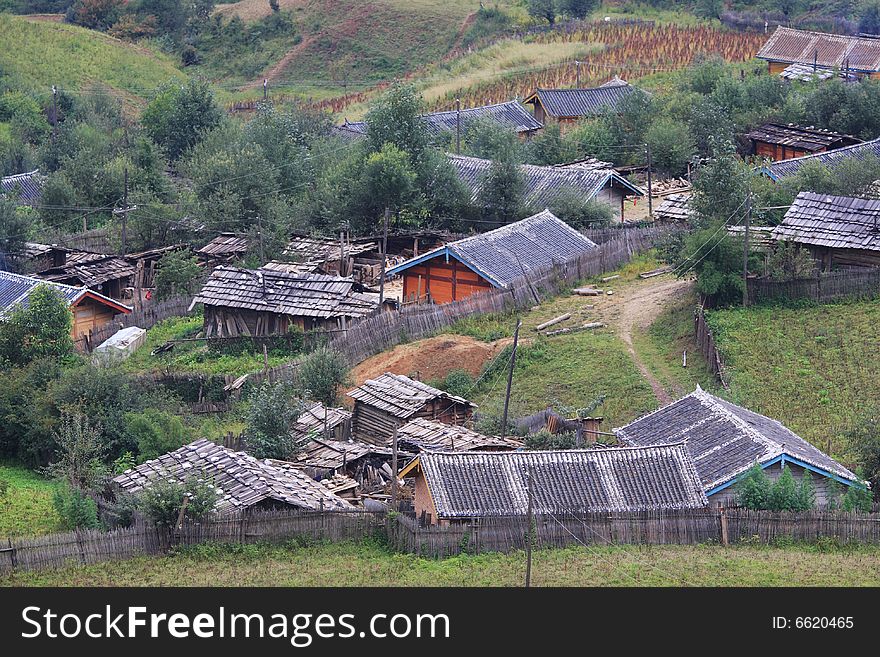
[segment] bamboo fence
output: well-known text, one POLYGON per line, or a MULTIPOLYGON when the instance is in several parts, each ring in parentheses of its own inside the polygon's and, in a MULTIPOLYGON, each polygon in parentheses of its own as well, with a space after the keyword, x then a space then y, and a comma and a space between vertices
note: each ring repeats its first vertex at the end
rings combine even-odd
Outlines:
POLYGON ((826 303, 847 298, 871 298, 880 294, 880 268, 859 268, 830 272, 822 272, 811 278, 785 282, 778 282, 760 279, 749 279, 748 284, 749 300, 751 304, 805 299, 821 303, 826 303))

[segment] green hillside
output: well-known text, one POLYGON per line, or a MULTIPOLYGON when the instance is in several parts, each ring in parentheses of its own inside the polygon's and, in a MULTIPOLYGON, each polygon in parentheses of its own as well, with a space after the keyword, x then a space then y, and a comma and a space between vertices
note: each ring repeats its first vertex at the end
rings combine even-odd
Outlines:
POLYGON ((185 77, 170 57, 156 53, 145 46, 126 43, 97 32, 62 23, 29 20, 23 17, 0 14, 0 75, 9 79, 16 87, 48 92, 53 84, 63 89, 77 90, 98 83, 111 87, 133 101, 145 98, 158 86, 169 79, 185 77))

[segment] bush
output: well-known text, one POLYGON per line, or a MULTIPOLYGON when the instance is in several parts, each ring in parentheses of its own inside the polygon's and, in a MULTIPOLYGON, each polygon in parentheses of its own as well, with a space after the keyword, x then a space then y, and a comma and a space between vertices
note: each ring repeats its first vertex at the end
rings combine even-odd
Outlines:
POLYGON ((555 434, 543 430, 539 432, 525 437, 525 448, 535 450, 561 450, 574 449, 576 446, 576 434, 572 432, 555 434))
POLYGON ((142 513, 160 527, 171 528, 177 523, 184 498, 188 498, 184 518, 200 520, 208 516, 214 509, 219 496, 216 488, 207 477, 194 475, 182 482, 172 479, 156 482, 146 489, 140 499, 138 506, 142 513))
POLYGON ((814 275, 816 268, 816 263, 808 250, 795 243, 780 241, 767 259, 767 265, 770 278, 775 281, 784 282, 810 278, 814 275))
POLYGON ((292 428, 303 409, 303 403, 290 385, 283 382, 276 383, 264 382, 251 396, 246 417, 246 426, 244 434, 248 451, 259 458, 289 459, 299 446, 295 443, 291 433, 292 428))
POLYGON ((97 506, 94 500, 77 488, 69 486, 60 486, 56 491, 53 497, 53 504, 60 518, 64 529, 91 529, 100 527, 98 519, 97 506))
POLYGON ((344 356, 328 347, 322 346, 317 349, 302 359, 299 370, 300 382, 310 398, 320 402, 328 408, 337 405, 339 388, 348 382, 350 370, 344 356))
POLYGON ((138 445, 138 462, 142 463, 178 448, 190 442, 192 438, 191 430, 185 426, 179 417, 168 412, 152 408, 140 413, 126 413, 126 429, 132 440, 138 445))
POLYGON ((810 473, 805 471, 799 485, 795 480, 789 467, 784 465, 781 475, 772 482, 757 462, 737 484, 737 498, 740 505, 753 510, 792 511, 807 511, 815 508, 815 491, 810 473))
POLYGON ((466 397, 474 386, 474 378, 467 370, 461 369, 454 369, 447 374, 440 387, 449 394, 462 397, 466 397))

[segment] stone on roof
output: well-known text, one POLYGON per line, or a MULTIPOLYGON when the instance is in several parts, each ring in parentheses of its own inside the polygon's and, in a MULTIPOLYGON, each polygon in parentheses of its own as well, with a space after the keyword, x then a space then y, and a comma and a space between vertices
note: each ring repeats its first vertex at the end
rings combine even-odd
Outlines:
POLYGON ((846 69, 869 73, 880 71, 880 39, 867 38, 802 30, 779 26, 758 52, 756 57, 765 60, 800 64, 830 69, 846 69))
POLYGON ((800 126, 793 124, 767 123, 747 133, 746 138, 771 144, 786 146, 796 149, 815 152, 837 145, 844 146, 860 143, 860 140, 852 136, 811 126, 800 126))

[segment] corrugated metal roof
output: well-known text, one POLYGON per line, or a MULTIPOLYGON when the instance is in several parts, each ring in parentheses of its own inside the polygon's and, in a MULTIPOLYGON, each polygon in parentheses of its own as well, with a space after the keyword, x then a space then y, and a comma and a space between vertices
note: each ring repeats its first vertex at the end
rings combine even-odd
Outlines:
POLYGON ((645 93, 640 90, 619 79, 594 88, 556 89, 545 89, 539 88, 528 98, 523 102, 532 103, 539 101, 548 115, 554 117, 593 117, 616 112, 621 102, 634 93, 645 93))
POLYGON ((504 287, 531 272, 542 271, 556 264, 567 261, 590 250, 597 248, 596 244, 555 216, 548 209, 537 214, 491 231, 459 240, 411 259, 388 270, 387 275, 395 275, 425 260, 441 255, 452 257, 468 266, 497 287, 504 287))
MULTIPOLYGON (((585 200, 592 199, 607 187, 619 187, 629 194, 644 196, 644 191, 628 181, 613 169, 595 169, 575 167, 541 166, 524 164, 520 166, 525 185, 525 191, 522 201, 525 205, 534 207, 551 206, 561 194, 567 191, 573 192, 585 200)), ((492 165, 492 160, 449 154, 448 158, 453 165, 460 179, 471 193, 471 202, 477 204, 481 196, 482 185, 492 165)))
POLYGON ((481 450, 494 451, 499 450, 504 451, 522 448, 522 442, 514 439, 483 435, 464 427, 456 425, 451 425, 423 418, 415 418, 398 429, 398 443, 400 448, 414 452, 429 451, 462 451, 481 450))
POLYGON ((207 305, 246 309, 261 312, 302 317, 331 318, 342 317, 359 318, 371 314, 378 306, 377 300, 369 295, 354 291, 355 284, 351 279, 319 274, 299 274, 261 269, 255 270, 224 266, 215 269, 193 301, 207 305))
POLYGON ((527 475, 531 482, 534 513, 625 511, 701 508, 708 504, 685 444, 680 444, 650 447, 551 451, 424 453, 417 458, 426 479, 437 514, 440 518, 460 518, 525 514, 528 506, 527 475))
POLYGON ((781 160, 771 163, 762 170, 774 180, 776 180, 796 174, 804 165, 813 162, 818 162, 825 166, 832 168, 841 162, 851 159, 862 160, 869 157, 880 158, 880 138, 825 152, 812 154, 786 160, 781 160))
POLYGON ((205 439, 201 439, 128 470, 113 479, 114 483, 127 493, 138 493, 160 480, 184 481, 191 476, 205 478, 218 490, 219 498, 214 508, 218 511, 240 510, 269 499, 310 510, 352 510, 352 506, 294 467, 281 467, 269 460, 259 460, 244 452, 236 452, 205 439))
POLYGON ((46 285, 57 291, 69 304, 74 304, 87 294, 96 299, 104 302, 123 312, 130 312, 131 308, 84 287, 77 287, 17 274, 10 272, 0 271, 0 319, 17 306, 27 307, 30 295, 37 286, 46 285))
POLYGON ((876 39, 832 34, 795 29, 779 26, 755 56, 761 59, 772 61, 813 65, 814 61, 819 68, 847 68, 863 72, 880 72, 880 40, 876 39))
POLYGON ((800 126, 792 124, 767 123, 748 133, 746 138, 771 144, 786 146, 812 152, 831 147, 853 145, 862 141, 852 136, 810 126, 800 126))
POLYGON ((773 239, 840 249, 861 249, 875 251, 880 251, 880 200, 875 200, 818 194, 811 192, 803 192, 798 194, 792 205, 788 210, 782 223, 773 230, 773 239))
POLYGON ((698 387, 693 393, 642 417, 623 427, 612 430, 626 444, 643 446, 672 443, 685 440, 704 489, 708 490, 730 483, 756 463, 765 463, 785 454, 850 481, 859 481, 855 474, 778 422, 710 394, 698 387))
POLYGON ((374 379, 367 380, 360 386, 346 393, 357 401, 380 409, 396 417, 407 418, 420 410, 427 403, 439 399, 476 408, 476 405, 463 398, 455 396, 403 375, 387 372, 374 379))
MULTIPOLYGON (((544 126, 525 107, 515 100, 503 103, 462 109, 460 115, 462 135, 466 132, 468 125, 477 120, 490 120, 502 127, 518 133, 537 131, 544 126)), ((450 110, 421 115, 428 133, 434 137, 456 130, 458 115, 457 110, 450 110)), ((347 122, 337 127, 336 134, 348 139, 355 139, 354 135, 366 136, 368 129, 366 122, 347 122)))
POLYGON ((0 189, 3 195, 11 195, 15 196, 20 204, 25 205, 33 205, 38 204, 41 199, 43 185, 46 179, 39 174, 39 170, 35 170, 30 172, 3 177, 0 181, 0 189))

